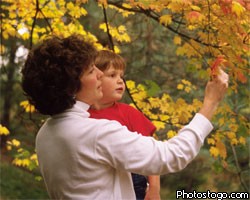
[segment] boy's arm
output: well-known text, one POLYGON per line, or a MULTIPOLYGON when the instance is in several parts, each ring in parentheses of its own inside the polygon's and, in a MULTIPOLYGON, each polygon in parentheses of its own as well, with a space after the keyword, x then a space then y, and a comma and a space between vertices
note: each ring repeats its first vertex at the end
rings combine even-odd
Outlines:
POLYGON ((145 196, 145 199, 143 200, 159 200, 161 199, 160 194, 160 176, 158 176, 154 175, 156 176, 151 175, 153 176, 148 176, 148 178, 149 186, 145 196))

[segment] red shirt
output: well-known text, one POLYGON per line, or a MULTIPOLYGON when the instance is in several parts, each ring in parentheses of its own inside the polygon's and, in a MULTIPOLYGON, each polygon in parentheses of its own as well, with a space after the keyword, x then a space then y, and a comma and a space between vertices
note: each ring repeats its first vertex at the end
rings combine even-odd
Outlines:
POLYGON ((133 132, 135 131, 145 136, 152 136, 156 129, 156 128, 151 121, 147 118, 139 111, 131 106, 124 103, 116 103, 111 107, 100 110, 89 109, 88 112, 90 113, 90 117, 92 118, 101 119, 115 120, 126 126, 129 130, 133 132))

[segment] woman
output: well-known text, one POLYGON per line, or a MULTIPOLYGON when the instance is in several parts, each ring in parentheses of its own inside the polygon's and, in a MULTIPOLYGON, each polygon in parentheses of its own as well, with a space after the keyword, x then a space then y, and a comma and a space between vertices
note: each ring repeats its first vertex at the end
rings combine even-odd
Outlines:
POLYGON ((176 172, 184 168, 198 153, 206 136, 211 132, 212 126, 209 121, 226 91, 228 84, 228 76, 221 69, 219 75, 207 84, 205 94, 203 106, 188 125, 181 130, 177 136, 165 142, 157 141, 150 137, 145 137, 138 134, 132 133, 115 121, 90 119, 87 111, 89 107, 102 97, 101 79, 102 73, 93 65, 96 52, 94 46, 79 35, 73 35, 66 38, 51 37, 30 52, 22 72, 23 76, 23 88, 31 103, 35 105, 36 109, 43 114, 50 115, 39 131, 36 140, 36 147, 40 169, 46 185, 50 198, 55 199, 116 199, 135 199, 130 172, 145 175, 157 175, 176 172))

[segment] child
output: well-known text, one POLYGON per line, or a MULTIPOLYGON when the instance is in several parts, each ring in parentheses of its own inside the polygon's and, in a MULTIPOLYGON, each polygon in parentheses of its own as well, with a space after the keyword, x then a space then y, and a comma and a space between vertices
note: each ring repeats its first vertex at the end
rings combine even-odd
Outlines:
MULTIPOLYGON (((121 100, 125 90, 125 84, 123 79, 124 73, 126 66, 124 59, 120 56, 108 50, 103 50, 99 52, 97 57, 95 61, 95 64, 104 74, 102 78, 102 84, 103 98, 94 105, 89 111, 92 118, 100 119, 104 119, 115 120, 126 126, 130 131, 141 133, 145 136, 152 136, 156 129, 154 125, 140 112, 134 108, 126 104, 117 102, 121 100)), ((159 176, 149 176, 148 179, 144 176, 132 173, 133 184, 137 200, 138 199, 144 199, 146 195, 146 199, 160 199, 160 181, 159 176), (147 182, 149 182, 149 186, 147 192, 147 182)))

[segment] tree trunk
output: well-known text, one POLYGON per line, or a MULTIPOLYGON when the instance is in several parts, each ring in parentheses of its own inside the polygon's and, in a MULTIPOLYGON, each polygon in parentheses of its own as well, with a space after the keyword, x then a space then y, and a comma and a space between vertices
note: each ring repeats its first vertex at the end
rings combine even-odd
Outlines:
MULTIPOLYGON (((16 71, 17 66, 15 62, 15 55, 17 48, 16 42, 15 38, 11 40, 10 41, 10 47, 9 58, 9 62, 6 67, 7 68, 4 73, 6 73, 7 77, 7 80, 1 83, 1 93, 3 101, 3 107, 1 119, 1 124, 9 129, 10 129, 10 116, 12 101, 13 92, 13 88, 15 81, 15 77, 14 79, 15 73, 15 69, 16 71)), ((4 150, 6 149, 6 142, 8 138, 9 137, 4 135, 0 137, 1 149, 4 150)))

